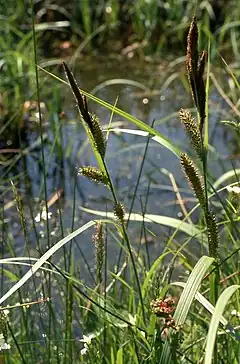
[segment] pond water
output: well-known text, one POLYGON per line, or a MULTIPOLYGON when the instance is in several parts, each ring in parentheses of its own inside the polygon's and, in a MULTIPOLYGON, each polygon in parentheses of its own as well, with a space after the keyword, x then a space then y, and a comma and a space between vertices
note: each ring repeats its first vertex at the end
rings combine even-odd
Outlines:
MULTIPOLYGON (((186 87, 185 61, 181 60, 177 63, 146 64, 131 60, 113 61, 93 60, 75 64, 75 76, 81 88, 112 104, 116 102, 118 107, 154 127, 180 149, 184 151, 189 151, 189 144, 178 117, 179 108, 192 108, 192 102, 189 91, 186 87)), ((50 221, 50 243, 54 244, 70 231, 79 227, 96 216, 87 214, 81 210, 83 206, 102 211, 112 211, 112 200, 108 190, 77 175, 78 168, 85 165, 97 165, 90 147, 86 142, 86 137, 80 122, 70 89, 62 88, 63 108, 66 117, 62 120, 50 120, 45 128, 46 140, 44 149, 45 159, 48 168, 46 177, 47 181, 47 194, 48 200, 58 190, 64 191, 61 196, 49 209, 52 214, 50 221), (59 127, 61 122, 61 132, 56 140, 52 130, 52 125, 59 127)), ((188 187, 177 158, 171 152, 150 139, 133 208, 133 212, 162 215, 182 219, 183 215, 174 190, 174 183, 176 183, 188 210, 195 205, 194 196, 188 187)), ((31 244, 30 255, 39 256, 35 249, 36 245, 44 252, 47 246, 46 222, 36 220, 34 229, 31 216, 36 217, 40 210, 43 197, 43 171, 41 163, 41 150, 39 145, 16 163, 13 168, 2 168, 4 175, 5 185, 9 187, 9 178, 18 175, 16 181, 25 206, 31 244)), ((129 211, 140 171, 148 137, 139 136, 123 133, 110 133, 107 146, 106 161, 112 176, 119 200, 126 206, 126 210, 129 211)), ((232 168, 231 160, 225 157, 235 152, 235 145, 230 131, 219 121, 227 119, 229 108, 213 87, 210 94, 209 111, 209 132, 211 148, 209 153, 210 165, 210 174, 213 181, 225 171, 232 168)), ((23 233, 15 208, 11 206, 11 198, 2 191, 4 199, 6 224, 11 232, 17 257, 23 255, 23 233)), ((158 224, 146 224, 146 234, 152 262, 163 249, 168 238, 173 230, 158 224)), ((74 249, 79 260, 85 268, 87 261, 93 270, 94 260, 94 246, 91 240, 92 231, 84 234, 75 239, 74 249)), ((89 101, 89 110, 97 114, 102 124, 106 129, 112 114, 99 105, 89 101)), ((139 231, 139 223, 130 223, 129 228, 130 235, 135 247, 145 249, 144 240, 139 231)), ((108 255, 111 263, 116 264, 119 248, 114 240, 109 237, 108 255)), ((137 128, 118 115, 113 115, 111 126, 132 129, 137 128)), ((36 141, 38 134, 30 132, 28 136, 30 143, 36 141)), ((88 279, 88 267, 82 277, 88 279)), ((183 233, 179 241, 185 241, 186 237, 183 233)), ((59 252, 56 259, 62 257, 59 252)), ((197 246, 193 252, 197 254, 197 246)))

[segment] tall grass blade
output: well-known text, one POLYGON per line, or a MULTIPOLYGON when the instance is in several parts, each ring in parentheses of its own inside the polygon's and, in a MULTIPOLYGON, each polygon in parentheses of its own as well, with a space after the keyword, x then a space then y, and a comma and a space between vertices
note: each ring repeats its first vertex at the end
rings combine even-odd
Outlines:
POLYGON ((146 93, 150 93, 151 91, 148 87, 141 83, 130 79, 117 78, 115 79, 111 79, 103 82, 99 84, 90 91, 90 93, 94 95, 95 94, 104 88, 109 86, 116 85, 126 85, 135 87, 140 89, 146 92, 146 93))
MULTIPOLYGON (((168 216, 160 215, 149 214, 145 214, 144 217, 140 214, 136 213, 131 213, 130 218, 126 212, 124 219, 125 220, 133 221, 137 222, 154 223, 174 228, 179 231, 183 232, 192 237, 201 237, 202 241, 206 243, 207 239, 204 233, 193 224, 187 223, 177 219, 168 216)), ((115 215, 113 213, 104 211, 94 210, 82 207, 80 207, 81 210, 86 212, 92 214, 106 218, 115 219, 115 215)))
POLYGON ((46 263, 49 258, 62 247, 77 236, 91 227, 97 223, 94 221, 90 221, 84 225, 70 234, 68 236, 61 240, 53 246, 48 250, 46 252, 31 268, 21 279, 0 298, 0 305, 21 287, 33 276, 44 263, 46 263))
MULTIPOLYGON (((179 300, 173 317, 175 325, 180 327, 184 324, 190 309, 191 305, 200 286, 201 282, 209 268, 214 261, 214 259, 206 256, 203 256, 198 262, 195 266, 188 279, 179 300)), ((172 331, 170 329, 168 338, 164 345, 162 353, 159 364, 168 364, 172 363, 172 352, 178 348, 172 348, 170 343, 172 331)))
MULTIPOLYGON (((201 293, 197 292, 195 299, 211 314, 213 314, 215 309, 215 308, 201 293)), ((234 328, 230 325, 229 324, 227 319, 223 316, 221 316, 219 320, 219 322, 226 328, 227 326, 226 332, 230 332, 234 335, 237 340, 239 340, 239 336, 235 331, 234 333, 234 328)), ((175 285, 184 288, 186 284, 187 283, 179 282, 173 282, 175 283, 171 283, 171 285, 175 285)))
POLYGON ((198 262, 195 266, 188 279, 179 300, 174 316, 174 320, 176 321, 176 325, 183 325, 185 321, 190 308, 192 302, 200 286, 201 282, 212 263, 213 263, 214 259, 207 256, 203 256, 198 262))
POLYGON ((240 285, 234 285, 225 289, 219 297, 214 310, 211 320, 208 332, 207 339, 205 357, 204 363, 207 364, 211 364, 214 356, 214 348, 217 334, 217 330, 220 322, 221 320, 222 314, 231 297, 236 291, 236 290, 240 288, 240 285))
MULTIPOLYGON (((142 121, 133 116, 126 112, 112 105, 107 102, 102 100, 95 96, 81 89, 80 88, 80 92, 91 100, 99 104, 112 112, 114 109, 114 113, 124 118, 134 124, 142 130, 143 130, 149 133, 150 135, 155 136, 157 141, 162 145, 172 152, 172 153, 178 157, 180 154, 180 150, 172 143, 160 133, 142 121)), ((69 85, 68 83, 59 77, 39 66, 38 67, 39 69, 50 76, 65 84, 69 85)))
MULTIPOLYGON (((115 114, 117 114, 123 117, 129 121, 133 123, 142 130, 147 131, 150 135, 158 137, 157 138, 159 143, 165 147, 177 156, 181 153, 180 152, 178 148, 166 138, 163 136, 157 131, 142 121, 122 110, 116 107, 114 109, 115 114)), ((82 93, 90 99, 98 103, 102 106, 111 111, 112 111, 114 106, 86 92, 81 90, 82 93)))
POLYGON ((213 187, 214 189, 218 189, 219 186, 229 179, 231 179, 239 175, 240 175, 240 170, 239 168, 237 169, 232 169, 228 171, 223 174, 214 182, 213 187))

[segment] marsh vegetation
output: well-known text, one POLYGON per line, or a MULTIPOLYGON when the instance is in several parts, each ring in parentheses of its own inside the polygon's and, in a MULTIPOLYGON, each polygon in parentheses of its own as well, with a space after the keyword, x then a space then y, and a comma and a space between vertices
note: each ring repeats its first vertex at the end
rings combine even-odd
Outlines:
POLYGON ((5 363, 163 363, 238 363, 240 355, 239 246, 239 206, 240 202, 239 167, 239 45, 240 7, 234 0, 225 5, 220 1, 106 1, 60 2, 12 0, 1 5, 0 64, 0 189, 1 269, 0 322, 1 347, 0 362, 5 363))

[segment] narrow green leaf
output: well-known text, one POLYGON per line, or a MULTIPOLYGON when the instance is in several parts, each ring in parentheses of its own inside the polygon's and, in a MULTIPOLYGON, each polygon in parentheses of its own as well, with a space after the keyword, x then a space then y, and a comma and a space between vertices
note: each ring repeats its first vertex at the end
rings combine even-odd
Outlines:
MULTIPOLYGON (((126 112, 112 105, 107 102, 100 99, 81 89, 80 90, 83 95, 87 96, 90 99, 111 111, 114 110, 114 113, 119 115, 123 117, 127 120, 131 122, 141 129, 149 133, 150 135, 155 136, 159 143, 166 147, 168 149, 175 155, 176 155, 178 158, 180 154, 180 150, 172 143, 160 133, 142 121, 133 116, 126 112)), ((59 77, 39 66, 38 67, 40 70, 61 82, 66 84, 69 85, 68 83, 63 80, 59 77)))
MULTIPOLYGON (((201 293, 197 292, 195 298, 210 314, 213 314, 214 310, 214 307, 201 293)), ((187 283, 181 282, 174 282, 170 284, 172 285, 184 288, 186 284, 187 283)), ((221 324, 224 326, 226 326, 228 323, 228 321, 222 316, 220 320, 221 324)))
POLYGON ((123 78, 117 79, 118 78, 114 79, 107 80, 99 84, 93 88, 90 92, 93 96, 95 94, 104 88, 109 86, 116 85, 120 85, 120 84, 124 85, 128 85, 141 89, 147 93, 151 93, 151 90, 146 86, 142 83, 129 79, 121 79, 123 78))
POLYGON ((227 180, 235 177, 235 181, 236 180, 236 176, 240 175, 240 169, 232 169, 227 172, 226 172, 219 177, 215 182, 213 185, 213 188, 216 189, 227 180))
POLYGON ((4 276, 8 277, 11 282, 16 282, 18 279, 18 277, 12 272, 6 269, 3 269, 2 271, 4 276))
POLYGON ((77 236, 94 225, 95 225, 96 221, 89 221, 89 222, 73 232, 50 248, 29 270, 23 277, 0 298, 0 305, 21 287, 30 279, 47 260, 57 251, 63 246, 77 236))
POLYGON ((221 55, 220 54, 220 59, 221 57, 222 61, 226 67, 226 68, 228 72, 231 76, 233 80, 239 91, 240 91, 240 84, 235 76, 233 72, 227 63, 221 55))
POLYGON ((117 357, 116 364, 123 364, 123 351, 122 346, 118 351, 117 353, 117 357))
POLYGON ((191 305, 200 286, 202 280, 206 274, 207 271, 211 265, 213 263, 214 259, 207 256, 203 256, 197 263, 194 268, 189 277, 184 288, 177 305, 174 315, 174 319, 177 325, 183 325, 185 321, 191 305))
MULTIPOLYGON (((199 288, 202 280, 214 260, 212 257, 203 256, 196 264, 187 281, 184 288, 177 305, 173 318, 175 322, 176 326, 180 326, 184 324, 192 303, 199 288)), ((172 332, 172 330, 169 330, 169 335, 167 340, 164 345, 162 353, 159 364, 168 364, 172 363, 172 348, 170 343, 172 332)))
POLYGON ((58 21, 54 22, 49 22, 37 24, 36 23, 35 27, 36 32, 42 31, 41 32, 48 30, 54 30, 56 29, 69 27, 71 26, 71 22, 69 21, 58 21))
POLYGON ((213 357, 214 353, 214 348, 217 332, 218 327, 221 320, 222 314, 231 297, 236 291, 236 290, 240 288, 240 285, 232 285, 224 290, 220 296, 216 304, 211 320, 207 336, 206 350, 205 355, 205 359, 204 363, 207 364, 211 364, 212 362, 213 357))
MULTIPOLYGON (((145 214, 144 217, 140 214, 136 213, 131 213, 130 218, 126 212, 123 220, 128 220, 137 222, 154 223, 174 228, 177 230, 181 231, 192 237, 201 237, 202 241, 206 243, 207 241, 206 235, 200 230, 192 224, 181 221, 181 220, 166 216, 149 214, 145 214)), ((115 215, 110 212, 88 209, 89 208, 80 207, 81 210, 91 214, 111 219, 115 219, 115 215)))
POLYGON ((180 150, 172 143, 165 137, 163 136, 157 131, 142 121, 122 110, 116 107, 115 107, 107 102, 100 99, 82 90, 81 91, 82 93, 90 99, 98 103, 102 106, 111 111, 114 107, 114 112, 119 115, 123 117, 129 121, 133 123, 142 130, 146 131, 151 135, 156 137, 159 143, 166 147, 168 149, 174 154, 178 157, 180 154, 180 150))
POLYGON ((129 284, 120 276, 119 275, 112 272, 110 272, 110 275, 116 280, 114 281, 118 281, 122 283, 122 285, 126 287, 126 289, 127 287, 129 291, 134 291, 134 287, 129 284))
POLYGON ((159 256, 152 265, 150 269, 145 278, 144 282, 142 286, 142 295, 144 299, 148 286, 149 287, 150 280, 151 280, 155 272, 156 273, 158 271, 157 269, 161 261, 169 254, 173 254, 173 252, 171 251, 167 251, 159 256))

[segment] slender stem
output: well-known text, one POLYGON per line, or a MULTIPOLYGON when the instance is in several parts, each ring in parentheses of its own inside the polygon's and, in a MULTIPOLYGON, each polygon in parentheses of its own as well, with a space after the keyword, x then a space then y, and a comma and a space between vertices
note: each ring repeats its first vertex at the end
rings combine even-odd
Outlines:
MULTIPOLYGON (((140 282, 135 262, 127 232, 126 227, 123 220, 120 220, 122 230, 124 239, 126 242, 130 257, 133 267, 134 273, 136 280, 142 310, 142 312, 144 323, 146 323, 145 312, 144 305, 141 288, 140 282)), ((102 157, 102 161, 105 171, 105 172, 108 178, 110 191, 111 191, 115 204, 117 205, 119 201, 118 201, 116 193, 106 164, 105 160, 102 157)))
MULTIPOLYGON (((36 42, 35 21, 34 8, 34 4, 33 0, 31 0, 31 10, 32 24, 33 42, 34 58, 35 70, 37 98, 38 107, 39 121, 40 136, 41 144, 41 153, 43 168, 44 191, 45 208, 47 217, 46 221, 47 237, 48 247, 50 247, 50 233, 48 217, 47 193, 47 183, 45 163, 44 147, 43 130, 42 113, 41 115, 40 99, 39 80, 37 62, 37 47, 36 42)), ((52 317, 51 306, 49 311, 48 328, 48 358, 49 364, 51 361, 51 346, 50 341, 51 333, 52 317)), ((51 297, 50 272, 49 274, 48 296, 51 297)))

